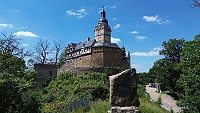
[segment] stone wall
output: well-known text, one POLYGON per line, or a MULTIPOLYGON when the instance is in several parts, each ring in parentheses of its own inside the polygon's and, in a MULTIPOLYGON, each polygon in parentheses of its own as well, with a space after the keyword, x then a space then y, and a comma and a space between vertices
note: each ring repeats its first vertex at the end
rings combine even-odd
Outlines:
POLYGON ((98 47, 100 48, 92 48, 92 58, 91 67, 103 67, 103 61, 102 63, 103 57, 103 49, 102 51, 103 47, 98 47))
MULTIPOLYGON (((68 67, 64 66, 57 70, 58 75, 61 73, 66 73, 64 72, 70 71, 73 75, 77 75, 86 74, 92 72, 98 72, 103 73, 105 69, 108 69, 103 67, 95 67, 91 68, 83 67, 68 67)), ((119 73, 120 69, 121 68, 108 68, 110 70, 111 70, 113 74, 115 74, 119 73)))
POLYGON ((122 56, 121 49, 119 48, 112 48, 106 47, 104 48, 103 57, 103 66, 106 67, 118 67, 122 68, 122 56))
POLYGON ((36 70, 35 79, 36 82, 39 83, 40 83, 44 80, 48 78, 52 80, 53 79, 57 77, 57 69, 61 68, 60 67, 60 65, 45 64, 34 64, 34 70, 36 70))
POLYGON ((102 47, 96 47, 92 48, 91 53, 80 55, 82 56, 74 57, 70 58, 72 59, 67 59, 66 63, 65 64, 66 66, 81 67, 85 67, 89 68, 94 67, 118 67, 123 69, 124 70, 130 68, 130 61, 127 60, 129 59, 122 59, 122 50, 120 48, 108 47, 100 46, 102 47))

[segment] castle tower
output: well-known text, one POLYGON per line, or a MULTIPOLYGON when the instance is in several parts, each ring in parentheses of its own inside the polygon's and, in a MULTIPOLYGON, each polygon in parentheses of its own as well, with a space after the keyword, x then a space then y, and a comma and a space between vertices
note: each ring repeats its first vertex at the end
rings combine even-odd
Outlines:
POLYGON ((111 43, 111 29, 109 25, 108 26, 108 22, 106 18, 106 12, 104 11, 104 7, 103 10, 101 12, 101 17, 99 21, 97 26, 96 26, 94 31, 95 33, 95 40, 98 42, 106 42, 111 43))

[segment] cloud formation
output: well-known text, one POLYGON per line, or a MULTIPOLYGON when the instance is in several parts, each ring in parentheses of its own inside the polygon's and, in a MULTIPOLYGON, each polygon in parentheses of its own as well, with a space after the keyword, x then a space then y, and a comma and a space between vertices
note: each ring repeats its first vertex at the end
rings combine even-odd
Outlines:
POLYGON ((154 16, 143 16, 143 19, 148 22, 153 22, 159 24, 166 24, 170 23, 170 20, 163 20, 163 19, 158 16, 160 15, 156 15, 154 16))
POLYGON ((22 36, 23 37, 40 37, 31 32, 27 31, 20 31, 13 34, 16 35, 18 37, 22 36))
POLYGON ((11 24, 0 24, 0 27, 9 28, 13 28, 15 26, 11 24))
POLYGON ((142 40, 148 37, 144 36, 136 36, 137 41, 138 40, 142 40))
POLYGON ((142 66, 138 64, 131 64, 131 67, 134 68, 142 68, 142 66))
POLYGON ((140 32, 137 31, 136 31, 129 32, 132 34, 136 34, 140 32))
POLYGON ((120 28, 121 26, 122 25, 118 24, 114 26, 114 29, 120 28))
POLYGON ((118 43, 122 41, 118 38, 111 37, 111 43, 118 43))
POLYGON ((71 10, 67 10, 66 13, 71 16, 74 16, 78 18, 84 18, 82 17, 87 16, 85 15, 90 13, 87 13, 85 9, 83 8, 75 11, 71 10))
POLYGON ((162 49, 160 47, 156 47, 151 50, 152 51, 146 52, 134 52, 129 55, 136 56, 159 56, 159 51, 162 49))
POLYGON ((111 6, 111 9, 115 9, 117 5, 117 4, 113 6, 111 6))

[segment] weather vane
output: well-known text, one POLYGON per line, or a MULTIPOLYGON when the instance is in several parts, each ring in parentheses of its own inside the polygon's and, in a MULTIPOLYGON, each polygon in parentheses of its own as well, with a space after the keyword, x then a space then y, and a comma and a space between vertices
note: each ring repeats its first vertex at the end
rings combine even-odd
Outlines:
POLYGON ((104 9, 104 5, 102 5, 103 11, 104 9))

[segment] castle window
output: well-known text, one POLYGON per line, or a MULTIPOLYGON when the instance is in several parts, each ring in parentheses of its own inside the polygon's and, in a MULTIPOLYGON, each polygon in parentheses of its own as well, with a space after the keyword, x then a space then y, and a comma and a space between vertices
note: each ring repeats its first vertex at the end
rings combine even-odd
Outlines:
POLYGON ((50 76, 52 76, 52 71, 50 71, 50 76))

